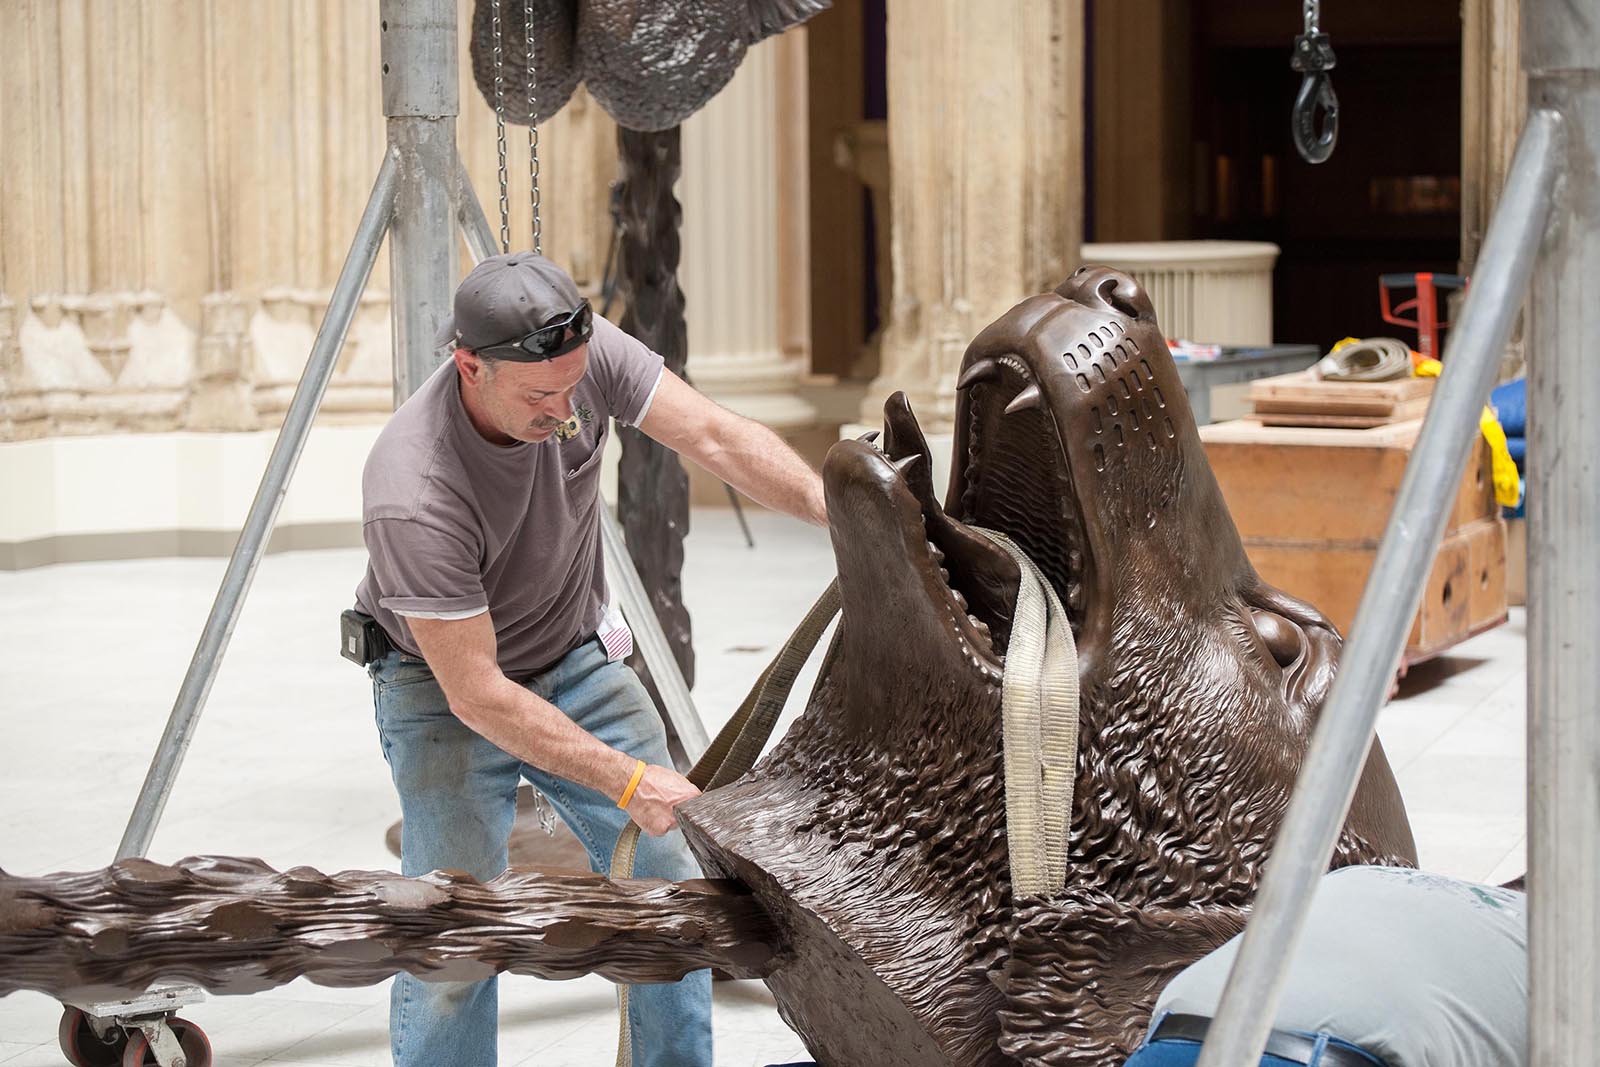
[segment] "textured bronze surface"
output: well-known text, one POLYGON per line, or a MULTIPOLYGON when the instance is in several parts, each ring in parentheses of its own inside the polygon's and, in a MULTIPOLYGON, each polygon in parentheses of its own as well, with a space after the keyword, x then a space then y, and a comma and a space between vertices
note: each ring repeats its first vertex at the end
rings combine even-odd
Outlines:
POLYGON ((486 883, 448 872, 413 880, 382 872, 348 871, 329 876, 302 866, 281 873, 256 860, 196 856, 171 866, 130 859, 98 872, 33 878, 0 877, 0 995, 27 988, 77 1003, 126 996, 165 976, 194 982, 214 992, 240 994, 275 987, 302 975, 328 986, 370 986, 401 970, 436 980, 476 980, 504 971, 562 979, 594 972, 625 983, 672 981, 695 969, 716 966, 738 977, 760 977, 774 962, 777 944, 763 911, 741 887, 724 883, 639 880, 616 884, 596 875, 552 876, 512 870, 486 883))
MULTIPOLYGON (((772 911, 795 958, 768 978, 783 1014, 824 1065, 1118 1064, 1138 1041, 1154 997, 1172 973, 1239 931, 1336 664, 1339 637, 1313 607, 1262 584, 1249 564, 1200 446, 1192 415, 1148 298, 1128 276, 1086 267, 1055 292, 1022 301, 969 346, 959 389, 952 481, 943 509, 934 497, 927 446, 902 395, 888 401, 883 453, 861 441, 835 445, 823 470, 844 607, 840 628, 805 715, 755 772, 682 808, 687 837, 709 872, 743 880, 772 911), (1013 900, 1007 871, 999 687, 1017 578, 1013 563, 963 524, 1004 530, 1040 565, 1069 611, 1080 655, 1081 728, 1066 891, 1048 898, 1013 900)), ((1334 861, 1414 864, 1415 848, 1392 773, 1376 743, 1334 861)))
MULTIPOLYGON (((684 296, 678 282, 681 208, 672 191, 681 169, 680 131, 676 128, 660 133, 639 133, 619 128, 618 145, 621 165, 619 275, 620 295, 626 307, 620 327, 663 356, 667 369, 686 378, 687 344, 684 296)), ((618 516, 625 533, 627 546, 688 686, 694 681, 694 659, 690 619, 682 598, 683 541, 689 526, 688 478, 676 454, 632 427, 618 426, 622 448, 618 479, 618 516)), ((641 655, 629 660, 649 689, 659 709, 663 705, 641 655)), ((668 735, 677 741, 669 719, 668 735)))
MULTIPOLYGON (((633 130, 656 131, 674 127, 698 109, 730 81, 748 46, 810 18, 830 5, 829 0, 565 0, 530 0, 537 121, 544 122, 564 105, 580 81, 619 124, 633 130)), ((524 0, 499 0, 501 23, 501 95, 508 121, 525 124, 529 121, 524 0)), ((473 14, 470 47, 474 79, 491 107, 495 104, 493 0, 477 0, 473 14)))

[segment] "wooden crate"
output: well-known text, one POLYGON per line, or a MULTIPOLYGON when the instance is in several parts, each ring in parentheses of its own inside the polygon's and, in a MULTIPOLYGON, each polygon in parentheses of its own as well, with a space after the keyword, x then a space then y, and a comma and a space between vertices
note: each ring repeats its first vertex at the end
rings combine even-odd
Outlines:
MULTIPOLYGON (((1422 602, 1407 642, 1406 661, 1411 664, 1426 659, 1471 635, 1495 626, 1506 618, 1505 561, 1505 525, 1499 518, 1484 518, 1448 533, 1435 556, 1422 602)), ((1301 545, 1245 541, 1251 561, 1266 581, 1316 605, 1341 631, 1348 633, 1377 551, 1341 545, 1301 545)))
MULTIPOLYGON (((1208 457, 1253 564, 1267 581, 1318 606, 1342 632, 1348 632, 1396 497, 1420 421, 1360 430, 1270 427, 1243 420, 1200 428, 1208 457)), ((1464 473, 1408 644, 1405 661, 1413 664, 1505 619, 1505 530, 1493 498, 1489 446, 1481 441, 1474 461, 1464 473)))

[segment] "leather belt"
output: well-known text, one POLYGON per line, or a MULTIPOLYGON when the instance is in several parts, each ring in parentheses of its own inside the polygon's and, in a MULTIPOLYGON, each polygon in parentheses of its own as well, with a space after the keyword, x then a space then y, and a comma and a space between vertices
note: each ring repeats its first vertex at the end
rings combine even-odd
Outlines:
MULTIPOLYGON (((1212 1020, 1204 1016, 1170 1013, 1161 1018, 1149 1041, 1176 1040, 1203 1042, 1212 1020)), ((1307 1035, 1291 1031, 1275 1029, 1270 1031, 1264 1053, 1299 1064, 1311 1064, 1317 1041, 1307 1035)), ((1382 1063, 1377 1057, 1339 1045, 1329 1043, 1324 1048, 1320 1059, 1316 1061, 1319 1067, 1381 1067, 1382 1063)))

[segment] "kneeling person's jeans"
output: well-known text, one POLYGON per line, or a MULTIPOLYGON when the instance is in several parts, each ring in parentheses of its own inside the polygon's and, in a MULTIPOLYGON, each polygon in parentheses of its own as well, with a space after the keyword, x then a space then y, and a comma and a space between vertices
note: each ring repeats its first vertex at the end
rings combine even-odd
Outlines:
MULTIPOLYGON (((1310 1053, 1304 1058, 1289 1058, 1267 1052, 1259 1060, 1260 1067, 1327 1067, 1326 1059, 1334 1055, 1329 1049, 1338 1050, 1340 1061, 1346 1063, 1354 1061, 1377 1067, 1387 1067, 1384 1062, 1358 1046, 1324 1032, 1314 1033, 1290 1031, 1310 1042, 1310 1053)), ((1202 1046, 1200 1041, 1183 1038, 1166 1038, 1158 1037, 1147 1041, 1125 1062, 1124 1067, 1191 1067, 1198 1062, 1202 1046)))
MULTIPOLYGON (((403 807, 402 873, 413 878, 437 869, 461 870, 484 882, 505 871, 519 779, 525 778, 546 797, 588 851, 593 870, 603 873, 628 816, 603 794, 547 774, 502 751, 456 718, 426 663, 394 651, 371 666, 378 733, 403 807)), ((497 980, 470 983, 426 982, 401 973, 392 986, 390 1030, 396 1067, 494 1067, 497 1051, 497 980)), ((648 763, 671 766, 663 724, 637 676, 625 664, 608 662, 602 644, 590 640, 526 686, 606 744, 648 763)), ((712 1062, 709 971, 700 971, 676 983, 636 985, 628 1001, 634 1063, 640 1067, 708 1067, 712 1062)), ((677 830, 663 837, 640 837, 635 876, 679 880, 703 876, 677 830)))

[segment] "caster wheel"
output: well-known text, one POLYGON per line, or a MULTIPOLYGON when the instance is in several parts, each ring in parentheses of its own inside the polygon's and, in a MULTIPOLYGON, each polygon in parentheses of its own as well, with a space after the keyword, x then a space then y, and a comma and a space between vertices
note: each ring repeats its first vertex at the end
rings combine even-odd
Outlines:
POLYGON ((90 1025, 88 1017, 80 1008, 65 1007, 58 1029, 58 1039, 61 1050, 72 1067, 120 1067, 127 1038, 120 1029, 113 1028, 103 1040, 90 1025))
MULTIPOLYGON (((212 1067, 212 1050, 208 1038, 198 1026, 185 1019, 174 1017, 166 1021, 179 1043, 186 1061, 186 1067, 212 1067)), ((119 1067, 159 1067, 158 1062, 142 1032, 135 1030, 129 1033, 127 1045, 122 1054, 119 1067)))

